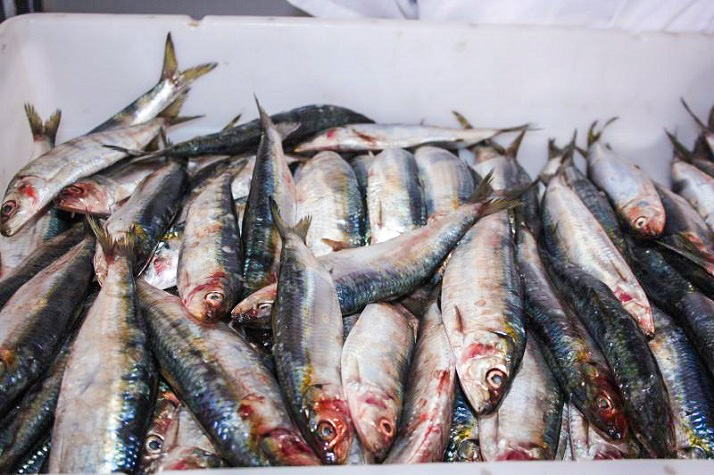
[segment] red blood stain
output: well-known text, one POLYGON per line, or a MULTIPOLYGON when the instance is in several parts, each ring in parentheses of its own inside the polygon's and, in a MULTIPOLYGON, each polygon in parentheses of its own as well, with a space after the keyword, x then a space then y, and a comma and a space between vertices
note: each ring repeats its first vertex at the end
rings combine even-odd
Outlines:
POLYGON ((329 140, 330 139, 334 138, 336 134, 336 130, 334 129, 329 129, 326 134, 326 136, 329 140))
POLYGON ((497 349, 491 344, 483 344, 478 342, 470 345, 466 348, 462 354, 462 359, 466 360, 495 353, 497 349))
POLYGON ((502 455, 496 458, 496 460, 509 460, 513 461, 534 460, 534 458, 529 452, 524 449, 520 448, 514 448, 508 450, 502 455))
POLYGON ((242 403, 239 406, 239 414, 241 418, 246 419, 250 417, 253 413, 253 409, 250 404, 242 403))
POLYGON ((371 405, 378 407, 382 409, 387 409, 387 406, 382 399, 378 398, 374 396, 367 396, 364 400, 365 403, 371 405))
POLYGON ((24 184, 18 187, 18 192, 19 192, 35 201, 37 201, 38 197, 37 196, 37 192, 33 186, 29 184, 24 184))
POLYGON ((449 371, 442 371, 440 376, 439 378, 439 382, 437 388, 437 392, 442 392, 446 391, 451 384, 452 379, 449 371))

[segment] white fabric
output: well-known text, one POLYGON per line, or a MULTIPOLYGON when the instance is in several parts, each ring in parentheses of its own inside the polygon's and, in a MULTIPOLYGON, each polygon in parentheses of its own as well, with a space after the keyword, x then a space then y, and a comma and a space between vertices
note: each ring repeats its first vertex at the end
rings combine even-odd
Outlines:
POLYGON ((314 16, 334 18, 354 18, 358 17, 448 20, 484 24, 560 25, 580 26, 605 29, 609 28, 629 31, 714 32, 714 0, 287 0, 292 4, 314 16))

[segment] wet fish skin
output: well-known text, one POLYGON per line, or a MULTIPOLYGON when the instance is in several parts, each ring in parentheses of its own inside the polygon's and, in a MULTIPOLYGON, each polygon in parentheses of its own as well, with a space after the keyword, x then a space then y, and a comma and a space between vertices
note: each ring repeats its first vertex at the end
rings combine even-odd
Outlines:
POLYGON ((340 360, 343 347, 343 324, 336 290, 330 275, 306 247, 305 238, 310 222, 309 218, 301 221, 293 228, 283 220, 278 211, 277 203, 272 202, 273 219, 282 239, 278 285, 272 321, 276 367, 279 382, 292 415, 309 443, 325 464, 344 464, 348 458, 353 437, 351 416, 342 386, 340 360))
POLYGON ((674 414, 677 456, 681 458, 712 458, 714 454, 714 386, 711 375, 701 361, 694 348, 682 331, 667 314, 655 308, 655 319, 658 331, 649 344, 661 370, 668 391, 670 403, 674 414))
POLYGON ((196 66, 183 71, 179 71, 175 54, 175 50, 171 34, 168 32, 165 43, 163 65, 161 75, 157 84, 126 107, 93 129, 90 133, 95 133, 120 127, 134 125, 146 122, 157 116, 168 106, 183 94, 187 93, 190 85, 197 79, 211 71, 216 67, 218 63, 207 63, 196 66))
POLYGON ((686 199, 705 221, 710 230, 714 231, 714 179, 695 167, 685 162, 674 159, 671 169, 672 185, 673 191, 686 199))
POLYGON ((143 445, 141 455, 137 472, 147 474, 156 472, 160 461, 167 451, 165 442, 171 430, 176 428, 173 422, 177 418, 181 403, 178 398, 173 392, 167 384, 160 380, 158 386, 154 407, 150 422, 143 445))
POLYGON ((20 262, 14 270, 0 279, 0 307, 6 303, 22 285, 51 263, 62 256, 83 239, 84 235, 84 230, 81 225, 78 225, 62 233, 48 241, 20 262))
POLYGON ((426 218, 426 208, 423 192, 418 176, 418 168, 413 154, 403 149, 387 149, 382 152, 371 161, 367 173, 367 212, 369 220, 370 236, 370 244, 375 244, 386 241, 425 224, 426 218))
POLYGON ((177 283, 178 291, 184 305, 198 321, 212 321, 221 318, 233 308, 240 294, 241 286, 241 272, 240 237, 231 192, 232 173, 225 173, 213 179, 203 192, 192 201, 188 213, 178 261, 177 283))
POLYGON ((674 450, 673 418, 668 402, 666 389, 661 374, 643 333, 637 330, 637 325, 606 285, 578 267, 554 255, 549 247, 541 251, 551 278, 567 300, 573 304, 573 308, 600 348, 611 369, 623 399, 625 411, 630 427, 648 456, 656 458, 672 457, 674 450))
POLYGON ((517 262, 523 279, 527 329, 540 338, 542 352, 568 400, 580 410, 593 425, 613 439, 619 439, 625 436, 627 425, 622 400, 611 371, 599 349, 568 305, 564 302, 549 278, 540 256, 537 242, 528 229, 520 227, 517 236, 517 262))
POLYGON ((397 437, 384 463, 425 463, 442 461, 449 441, 449 433, 456 381, 455 360, 452 353, 438 306, 433 302, 421 321, 407 384, 403 411, 397 437))
POLYGON ((454 147, 463 145, 469 146, 509 131, 520 130, 528 126, 523 126, 500 129, 491 128, 475 129, 457 129, 431 126, 394 124, 353 123, 334 127, 324 130, 308 141, 298 144, 294 151, 298 153, 330 150, 334 151, 373 151, 394 148, 408 148, 431 143, 454 147))
MULTIPOLYGON (((251 121, 217 133, 202 136, 170 146, 164 153, 176 157, 190 157, 204 155, 235 155, 254 150, 261 138, 262 130, 260 119, 251 121)), ((306 105, 270 116, 273 123, 277 124, 280 129, 288 127, 292 128, 292 124, 300 124, 299 128, 292 133, 284 145, 289 148, 296 143, 330 127, 343 125, 351 123, 368 123, 373 121, 363 115, 343 107, 332 105, 306 105)))
POLYGON ((91 257, 94 252, 94 240, 89 236, 23 284, 7 302, 0 311, 0 414, 5 412, 16 398, 28 387, 41 376, 50 365, 73 321, 76 316, 74 310, 86 295, 92 274, 91 257))
MULTIPOLYGON (((116 240, 133 233, 137 235, 134 251, 134 272, 140 272, 146 264, 158 242, 159 238, 164 234, 177 212, 179 199, 183 192, 185 187, 187 176, 184 162, 171 161, 145 178, 134 193, 121 208, 104 223, 108 233, 116 240)), ((107 265, 102 248, 98 246, 93 263, 98 278, 101 283, 107 271, 107 265)))
POLYGON ((520 367, 514 377, 510 389, 498 409, 492 414, 478 415, 480 450, 485 461, 512 460, 551 460, 555 458, 562 418, 563 397, 557 382, 540 352, 538 338, 529 334, 520 367))
POLYGON ((544 231, 551 243, 549 250, 579 266, 593 276, 604 282, 613 292, 645 334, 650 335, 654 334, 654 325, 652 319, 652 310, 646 295, 623 256, 610 238, 607 231, 567 182, 563 174, 558 174, 548 183, 541 208, 544 231))
POLYGON ((334 152, 323 152, 318 154, 301 167, 295 178, 296 183, 297 219, 309 216, 312 218, 306 241, 308 247, 316 257, 343 248, 364 246, 365 210, 355 174, 349 164, 334 152))
POLYGON ((587 419, 574 405, 570 404, 568 410, 569 450, 573 461, 590 460, 609 460, 638 458, 641 452, 639 446, 630 433, 626 434, 624 438, 615 440, 604 437, 595 429, 591 426, 587 419))
POLYGON ((456 156, 447 150, 431 146, 421 146, 414 152, 414 158, 418 167, 419 178, 422 184, 427 215, 430 218, 435 215, 447 214, 466 202, 473 192, 475 187, 473 178, 466 164, 456 156))
POLYGON ((133 274, 134 235, 125 236, 115 241, 104 228, 91 221, 97 240, 103 248, 108 265, 108 270, 100 291, 88 312, 71 348, 61 386, 52 433, 52 448, 49 465, 49 472, 108 472, 121 471, 131 474, 139 463, 143 442, 150 420, 156 390, 157 376, 136 294, 136 285, 133 274))
POLYGON ((449 435, 449 443, 445 453, 444 462, 477 462, 483 460, 480 449, 478 420, 476 415, 469 405, 457 381, 455 388, 455 393, 452 416, 449 435))
POLYGON ((355 428, 364 449, 376 460, 382 460, 386 455, 396 435, 403 402, 410 361, 416 338, 410 320, 416 320, 406 309, 386 303, 367 304, 343 345, 341 361, 342 384, 355 428))
POLYGON ((262 126, 264 131, 258 150, 245 212, 242 225, 242 241, 244 297, 264 286, 275 281, 277 273, 281 246, 280 236, 275 228, 270 208, 270 200, 275 199, 283 219, 290 225, 294 225, 296 216, 296 195, 295 184, 285 158, 282 146, 282 138, 275 125, 265 111, 258 105, 262 126))
POLYGON ((472 407, 479 415, 493 412, 508 389, 524 352, 526 340, 523 310, 523 292, 521 278, 517 271, 515 249, 508 212, 503 211, 481 219, 466 233, 452 253, 444 273, 441 297, 444 325, 456 359, 456 367, 464 392, 472 407))
POLYGON ((47 473, 47 464, 51 447, 50 435, 48 434, 29 451, 18 464, 11 471, 11 473, 20 474, 26 474, 47 473))
POLYGON ((140 303, 146 320, 153 352, 157 359, 162 373, 181 400, 185 403, 209 436, 222 458, 234 466, 295 465, 319 464, 318 460, 303 440, 283 405, 279 387, 273 375, 266 369, 257 353, 248 344, 242 336, 231 331, 222 325, 204 326, 192 320, 179 298, 157 289, 140 280, 138 284, 140 303))
POLYGON ((147 265, 141 274, 141 279, 153 286, 162 290, 175 287, 177 283, 178 265, 179 255, 181 248, 181 242, 183 238, 183 225, 178 225, 174 224, 161 238, 154 251, 147 265))

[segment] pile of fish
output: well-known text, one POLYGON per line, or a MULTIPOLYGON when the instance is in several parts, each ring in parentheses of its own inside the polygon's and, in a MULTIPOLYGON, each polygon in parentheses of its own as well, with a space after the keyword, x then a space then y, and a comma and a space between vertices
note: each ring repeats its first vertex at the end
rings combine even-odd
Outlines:
POLYGON ((586 145, 549 143, 549 161, 535 182, 516 159, 527 125, 503 129, 474 128, 459 114, 459 128, 378 124, 356 112, 334 105, 309 105, 271 116, 258 105, 259 119, 241 124, 238 117, 220 132, 172 144, 163 131, 193 118, 179 116, 181 106, 194 82, 217 65, 210 63, 179 71, 169 35, 161 79, 151 90, 87 134, 55 145, 60 111, 44 123, 30 105, 26 109, 35 144, 34 157, 10 182, 0 208, 0 472, 152 473, 164 470, 243 466, 645 458, 713 458, 714 446, 714 112, 706 124, 694 116, 702 132, 691 152, 673 136, 672 189, 656 182, 606 143, 596 122, 589 130, 586 145), (508 148, 492 140, 505 133, 518 133, 508 148), (586 172, 574 166, 577 154, 585 156, 586 172))

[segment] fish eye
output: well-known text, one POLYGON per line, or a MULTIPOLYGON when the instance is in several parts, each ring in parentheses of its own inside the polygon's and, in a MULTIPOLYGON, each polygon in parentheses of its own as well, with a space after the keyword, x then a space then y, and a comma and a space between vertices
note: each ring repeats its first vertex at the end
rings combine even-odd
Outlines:
POLYGON ((608 410, 612 408, 612 405, 610 399, 605 396, 600 396, 601 397, 598 397, 596 402, 599 410, 608 410))
POLYGON ((333 440, 337 435, 336 430, 334 426, 331 422, 327 421, 321 421, 317 427, 317 434, 318 438, 324 442, 329 442, 333 440))
POLYGON ((382 418, 379 422, 378 426, 381 433, 385 435, 387 437, 392 437, 395 433, 394 428, 390 420, 386 418, 382 418))
POLYGON ((457 451, 457 455, 459 460, 470 461, 475 461, 479 459, 479 446, 477 442, 472 439, 465 439, 459 443, 457 451))
POLYGON ((147 437, 145 444, 145 448, 148 453, 152 454, 156 454, 162 451, 161 450, 163 445, 163 441, 161 437, 157 435, 152 434, 147 437))
POLYGON ((262 302, 258 304, 258 309, 261 310, 268 310, 272 309, 272 306, 273 302, 262 302))
POLYGON ((506 375, 501 369, 493 368, 487 372, 486 377, 486 381, 488 385, 495 389, 499 388, 503 385, 506 375))
POLYGON ((80 196, 84 194, 85 192, 84 188, 81 187, 77 185, 70 185, 63 190, 63 194, 74 196, 80 196))
POLYGON ((639 216, 641 217, 636 218, 634 222, 634 224, 635 228, 640 229, 644 228, 646 226, 647 222, 647 218, 643 216, 639 216))
POLYGON ((214 291, 209 293, 205 296, 205 300, 211 303, 216 304, 221 302, 225 299, 223 293, 214 291))
POLYGON ((16 210, 17 208, 17 203, 13 200, 8 200, 3 204, 1 210, 0 208, 0 213, 1 213, 3 217, 7 218, 12 216, 16 210))

